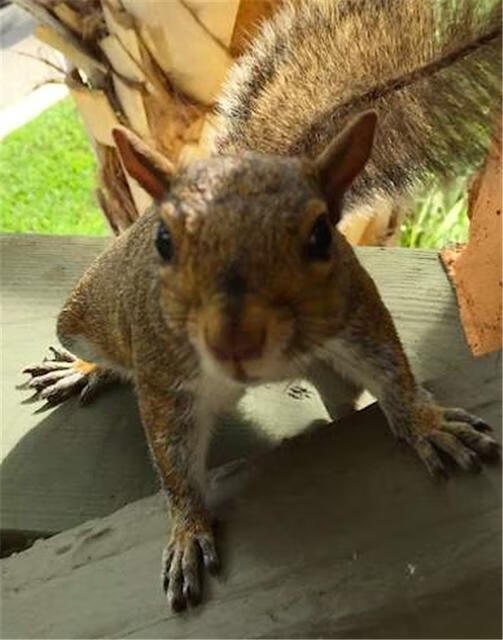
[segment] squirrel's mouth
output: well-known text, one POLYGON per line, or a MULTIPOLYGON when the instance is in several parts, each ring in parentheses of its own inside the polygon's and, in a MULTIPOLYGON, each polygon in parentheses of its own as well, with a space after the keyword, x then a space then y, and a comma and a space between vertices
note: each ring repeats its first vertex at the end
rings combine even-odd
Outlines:
POLYGON ((246 385, 258 384, 267 381, 268 376, 266 374, 264 364, 261 357, 250 359, 228 358, 223 358, 217 357, 215 353, 205 348, 205 356, 203 360, 209 365, 211 370, 223 377, 238 383, 246 385))
POLYGON ((250 385, 276 381, 285 377, 285 369, 289 367, 284 355, 285 349, 290 342, 293 332, 293 327, 291 319, 275 312, 256 298, 253 303, 245 304, 237 311, 230 313, 228 308, 219 304, 210 305, 199 311, 193 323, 190 338, 199 353, 202 365, 209 372, 243 385, 250 385))
POLYGON ((235 358, 225 359, 219 358, 213 353, 203 346, 201 362, 208 373, 241 385, 251 386, 280 381, 289 378, 291 373, 288 363, 280 355, 266 352, 257 357, 246 359, 239 359, 235 358))

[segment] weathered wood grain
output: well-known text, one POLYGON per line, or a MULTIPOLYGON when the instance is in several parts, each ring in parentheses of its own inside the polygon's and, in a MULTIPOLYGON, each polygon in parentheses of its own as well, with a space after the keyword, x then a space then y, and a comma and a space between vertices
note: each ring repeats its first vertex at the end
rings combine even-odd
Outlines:
MULTIPOLYGON (((159 558, 168 530, 163 507, 157 497, 143 499, 106 518, 88 523, 35 545, 31 550, 2 561, 2 636, 12 638, 174 638, 227 638, 256 637, 279 638, 501 638, 501 467, 486 468, 479 476, 457 474, 446 484, 433 483, 413 455, 392 441, 382 415, 373 405, 337 425, 300 436, 272 451, 257 465, 249 485, 227 509, 220 537, 224 566, 222 578, 206 581, 207 602, 179 616, 168 611, 159 584, 159 558)), ((497 426, 501 438, 501 373, 494 359, 474 362, 458 376, 445 378, 432 388, 446 403, 458 403, 461 397, 466 406, 497 426)))

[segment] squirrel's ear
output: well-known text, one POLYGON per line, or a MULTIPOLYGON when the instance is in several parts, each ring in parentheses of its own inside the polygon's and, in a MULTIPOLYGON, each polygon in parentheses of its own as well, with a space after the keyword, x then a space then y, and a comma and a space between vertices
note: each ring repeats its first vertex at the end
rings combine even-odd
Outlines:
POLYGON ((377 115, 375 111, 369 110, 361 114, 351 121, 317 158, 315 162, 321 182, 322 189, 330 207, 336 208, 344 192, 351 184, 355 178, 363 169, 370 155, 377 121, 377 115))
POLYGON ((155 200, 160 200, 165 196, 169 188, 169 183, 174 172, 174 167, 163 155, 152 149, 130 130, 124 127, 116 127, 111 131, 125 169, 155 200))

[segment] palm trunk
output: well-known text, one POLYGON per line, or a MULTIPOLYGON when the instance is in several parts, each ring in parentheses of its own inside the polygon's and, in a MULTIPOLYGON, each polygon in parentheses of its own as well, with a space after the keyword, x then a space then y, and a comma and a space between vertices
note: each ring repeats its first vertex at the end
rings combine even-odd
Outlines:
MULTIPOLYGON (((69 68, 65 79, 89 134, 98 162, 97 200, 113 232, 118 234, 132 224, 150 202, 150 197, 124 170, 111 134, 112 128, 119 124, 126 125, 178 166, 208 152, 212 137, 212 108, 224 78, 234 59, 242 53, 260 22, 280 6, 282 0, 97 0, 16 0, 18 4, 33 14, 39 23, 35 32, 38 37, 64 54, 69 68)), ((352 244, 390 244, 397 236, 397 211, 388 207, 382 211, 346 220, 342 230, 352 244)))

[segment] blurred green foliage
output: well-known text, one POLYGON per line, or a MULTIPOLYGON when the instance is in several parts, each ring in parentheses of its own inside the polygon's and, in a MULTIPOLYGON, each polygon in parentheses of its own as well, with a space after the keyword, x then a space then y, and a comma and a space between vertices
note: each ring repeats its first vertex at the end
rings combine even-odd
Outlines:
POLYGON ((414 209, 404 220, 401 226, 400 245, 404 247, 417 248, 440 248, 449 244, 467 241, 468 235, 469 222, 467 214, 467 180, 464 176, 447 185, 434 185, 420 196, 416 200, 414 209))

